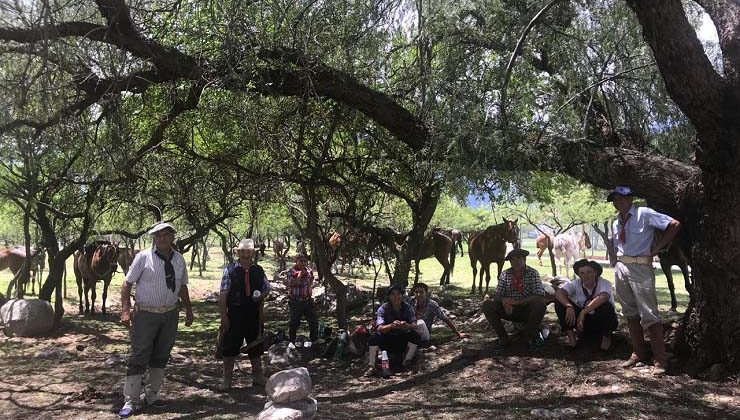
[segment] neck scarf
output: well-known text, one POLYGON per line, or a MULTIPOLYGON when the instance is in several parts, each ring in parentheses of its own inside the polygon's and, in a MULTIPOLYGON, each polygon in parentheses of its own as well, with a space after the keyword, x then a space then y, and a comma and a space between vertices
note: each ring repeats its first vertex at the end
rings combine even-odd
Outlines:
POLYGON ((626 226, 632 214, 628 213, 625 219, 621 221, 621 227, 619 235, 619 239, 620 243, 625 244, 626 242, 626 226))
POLYGON ((582 290, 586 298, 584 305, 584 307, 587 306, 590 301, 593 300, 595 293, 597 289, 598 279, 597 277, 594 282, 593 287, 591 293, 588 292, 585 286, 582 281, 582 290))
POLYGON ((172 293, 175 293, 175 271, 170 259, 168 259, 161 253, 155 249, 154 254, 164 261, 165 274, 165 278, 166 284, 168 289, 170 289, 172 293))
POLYGON ((522 272, 518 273, 514 271, 512 271, 512 287, 514 287, 519 293, 524 294, 525 290, 524 281, 524 269, 522 272))

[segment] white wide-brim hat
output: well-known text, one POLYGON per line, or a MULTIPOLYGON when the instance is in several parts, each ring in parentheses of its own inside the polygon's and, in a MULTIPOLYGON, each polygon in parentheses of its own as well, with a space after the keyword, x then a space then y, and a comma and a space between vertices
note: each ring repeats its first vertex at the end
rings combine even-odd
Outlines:
POLYGON ((149 235, 153 235, 156 233, 165 229, 171 229, 173 233, 173 234, 177 232, 176 231, 174 227, 169 223, 165 222, 160 222, 152 226, 148 232, 149 235))
POLYGON ((255 250, 254 241, 251 239, 244 239, 239 242, 238 246, 233 248, 233 251, 244 250, 255 250))

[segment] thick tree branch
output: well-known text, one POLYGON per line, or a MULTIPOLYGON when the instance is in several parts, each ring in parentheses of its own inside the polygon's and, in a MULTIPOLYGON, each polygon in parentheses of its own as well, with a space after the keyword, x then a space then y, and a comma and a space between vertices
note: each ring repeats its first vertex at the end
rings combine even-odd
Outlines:
POLYGON ((716 0, 696 0, 711 18, 718 33, 719 43, 725 62, 725 75, 734 81, 735 87, 740 80, 740 2, 736 1, 716 0))

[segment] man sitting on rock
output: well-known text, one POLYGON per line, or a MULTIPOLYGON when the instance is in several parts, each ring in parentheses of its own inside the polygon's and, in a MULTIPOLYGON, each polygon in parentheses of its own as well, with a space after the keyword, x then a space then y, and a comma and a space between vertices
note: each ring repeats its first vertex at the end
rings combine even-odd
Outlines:
POLYGON ((430 343, 432 326, 434 322, 437 318, 441 320, 456 334, 459 339, 468 338, 469 334, 459 332, 452 320, 444 313, 439 305, 436 301, 429 298, 429 288, 425 283, 419 282, 413 288, 414 296, 409 300, 409 304, 414 308, 417 326, 417 331, 421 338, 421 347, 428 347, 430 343))
POLYGON ((377 332, 372 335, 369 341, 368 367, 364 376, 372 376, 378 373, 376 365, 378 352, 382 349, 390 353, 400 353, 407 350, 402 362, 404 368, 409 368, 421 339, 417 329, 416 318, 413 307, 402 299, 405 290, 403 286, 395 284, 388 289, 387 296, 388 301, 378 309, 376 322, 377 332))
POLYGON ((544 300, 545 291, 540 279, 538 271, 526 265, 525 259, 529 252, 522 249, 514 249, 504 258, 512 263, 510 268, 502 272, 492 299, 485 300, 482 305, 482 309, 487 319, 496 332, 499 338, 499 343, 493 350, 500 353, 511 341, 501 320, 504 319, 526 323, 525 335, 528 340, 530 350, 536 350, 545 343, 539 335, 539 326, 546 311, 546 306, 544 300))

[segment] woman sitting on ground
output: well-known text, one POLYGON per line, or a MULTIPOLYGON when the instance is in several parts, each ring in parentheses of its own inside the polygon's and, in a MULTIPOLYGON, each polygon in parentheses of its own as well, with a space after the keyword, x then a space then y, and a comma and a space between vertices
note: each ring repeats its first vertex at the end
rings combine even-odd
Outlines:
POLYGON ((602 277, 603 269, 597 262, 581 259, 572 266, 579 278, 560 287, 556 293, 555 309, 560 322, 561 328, 567 335, 567 341, 566 346, 573 348, 577 345, 577 332, 583 335, 592 334, 599 334, 602 338, 600 348, 606 351, 611 347, 611 336, 618 326, 611 283, 602 277))

